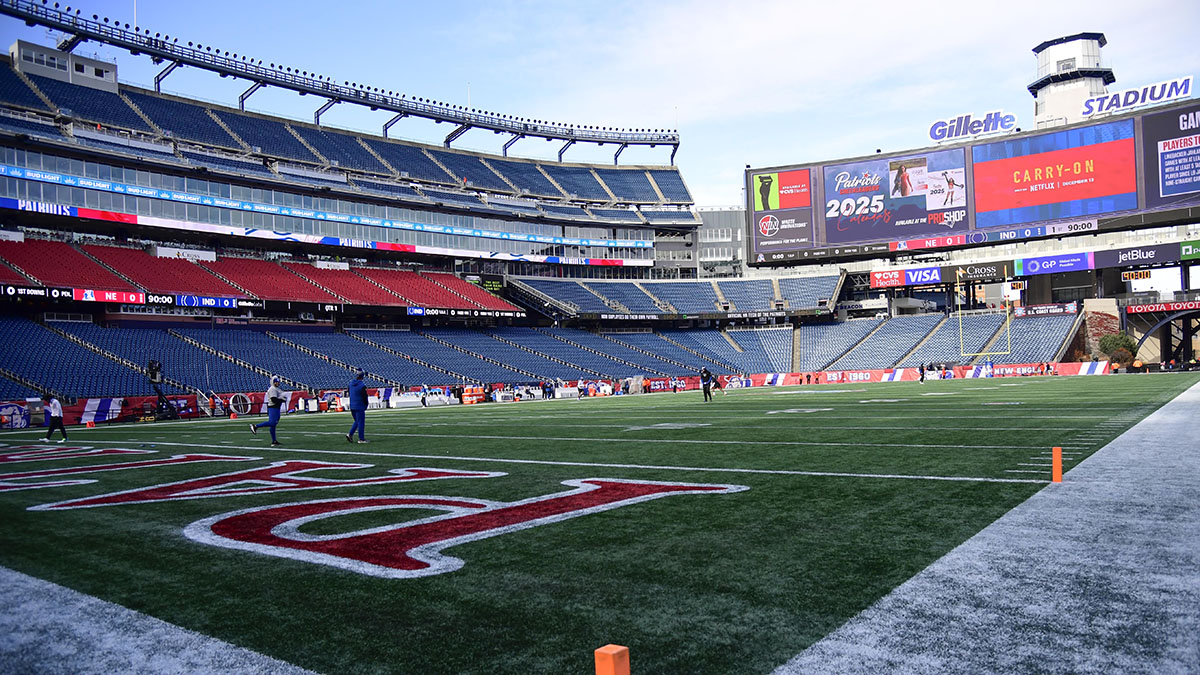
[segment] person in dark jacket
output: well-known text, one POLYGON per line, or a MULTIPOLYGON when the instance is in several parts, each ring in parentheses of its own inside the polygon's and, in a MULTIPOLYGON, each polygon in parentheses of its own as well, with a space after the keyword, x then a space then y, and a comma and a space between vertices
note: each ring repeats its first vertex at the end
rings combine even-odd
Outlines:
POLYGON ((703 393, 704 401, 708 402, 712 400, 712 395, 711 391, 715 378, 706 367, 701 369, 700 377, 700 381, 703 393))
POLYGON ((357 430, 359 444, 368 442, 365 438, 365 412, 368 406, 368 394, 364 379, 366 372, 359 369, 354 380, 350 382, 348 395, 349 401, 349 407, 353 420, 352 427, 345 437, 348 442, 354 442, 353 436, 357 430))

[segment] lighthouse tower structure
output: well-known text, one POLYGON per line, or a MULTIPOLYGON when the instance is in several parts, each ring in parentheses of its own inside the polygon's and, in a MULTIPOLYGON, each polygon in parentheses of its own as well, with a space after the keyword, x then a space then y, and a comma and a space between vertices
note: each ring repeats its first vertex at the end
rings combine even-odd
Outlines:
POLYGON ((1103 33, 1086 32, 1042 42, 1032 50, 1038 59, 1037 79, 1027 86, 1035 101, 1034 118, 1037 129, 1061 126, 1084 120, 1081 110, 1085 100, 1106 94, 1108 86, 1116 81, 1112 68, 1102 67, 1101 50, 1108 43, 1103 33))

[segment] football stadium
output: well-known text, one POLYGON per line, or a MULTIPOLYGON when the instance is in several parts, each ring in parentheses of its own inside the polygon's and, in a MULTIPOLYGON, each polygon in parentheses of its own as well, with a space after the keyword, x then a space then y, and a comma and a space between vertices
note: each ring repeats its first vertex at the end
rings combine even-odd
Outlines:
POLYGON ((1035 113, 982 110, 931 119, 924 143, 897 150, 805 156, 736 168, 744 203, 728 208, 701 203, 676 159, 687 138, 678 130, 547 121, 426 98, 253 58, 138 24, 135 16, 38 0, 0 0, 0 24, 17 37, 0 58, 0 613, 0 672, 589 673, 1200 672, 1200 468, 1195 421, 1200 404, 1200 110, 1191 76, 1117 87, 1104 32, 1076 32, 1031 45, 1037 69, 1026 85, 1035 113), (238 83, 240 95, 220 102, 173 88, 181 73, 238 83), (347 108, 377 114, 380 128, 358 132, 322 121, 347 108), (153 84, 136 84, 119 70, 153 65, 153 84), (294 104, 263 113, 254 101, 268 92, 294 104), (422 142, 402 137, 415 120, 439 132, 422 142), (495 151, 468 149, 467 136, 496 139, 495 151), (117 61, 84 54, 98 44, 117 61))

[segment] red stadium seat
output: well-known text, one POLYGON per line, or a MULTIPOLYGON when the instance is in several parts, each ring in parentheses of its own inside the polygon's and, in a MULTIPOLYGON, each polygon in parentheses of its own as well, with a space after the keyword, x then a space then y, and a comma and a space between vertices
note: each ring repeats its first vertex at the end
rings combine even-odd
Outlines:
POLYGON ((136 290, 132 285, 117 276, 67 243, 38 240, 27 240, 23 242, 0 241, 0 257, 47 286, 126 291, 136 290))
POLYGON ((249 292, 258 298, 274 300, 328 303, 342 303, 341 299, 294 273, 276 262, 256 259, 227 257, 213 262, 202 262, 201 265, 249 292))
POLYGON ((84 245, 83 250, 136 283, 145 290, 153 293, 182 294, 221 297, 244 297, 243 292, 189 260, 176 258, 158 258, 140 249, 95 245, 84 245))

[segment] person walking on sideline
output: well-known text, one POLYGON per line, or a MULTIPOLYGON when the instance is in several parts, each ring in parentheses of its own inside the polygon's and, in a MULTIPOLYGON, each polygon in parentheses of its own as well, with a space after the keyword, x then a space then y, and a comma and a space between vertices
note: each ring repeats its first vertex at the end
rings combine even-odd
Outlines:
POLYGON ((711 390, 713 385, 714 377, 706 367, 701 369, 700 377, 703 393, 704 401, 708 402, 712 400, 712 394, 711 390))
POLYGON ((284 402, 283 393, 279 386, 281 379, 278 375, 271 377, 271 385, 265 394, 265 399, 268 417, 267 421, 250 425, 252 433, 256 435, 259 428, 265 427, 269 428, 272 440, 271 446, 280 446, 281 444, 277 439, 276 430, 281 414, 281 407, 284 402))
POLYGON ((56 442, 61 443, 67 441, 67 434, 63 421, 63 412, 61 404, 57 398, 51 394, 45 393, 42 398, 45 404, 49 427, 46 437, 47 442, 51 439, 52 435, 56 429, 60 431, 63 437, 56 442))
POLYGON ((359 370, 354 380, 350 382, 348 395, 349 401, 349 407, 353 420, 352 426, 345 437, 348 442, 354 442, 354 435, 357 430, 358 443, 367 443, 365 436, 365 412, 368 406, 368 394, 364 379, 366 374, 364 370, 359 370))

